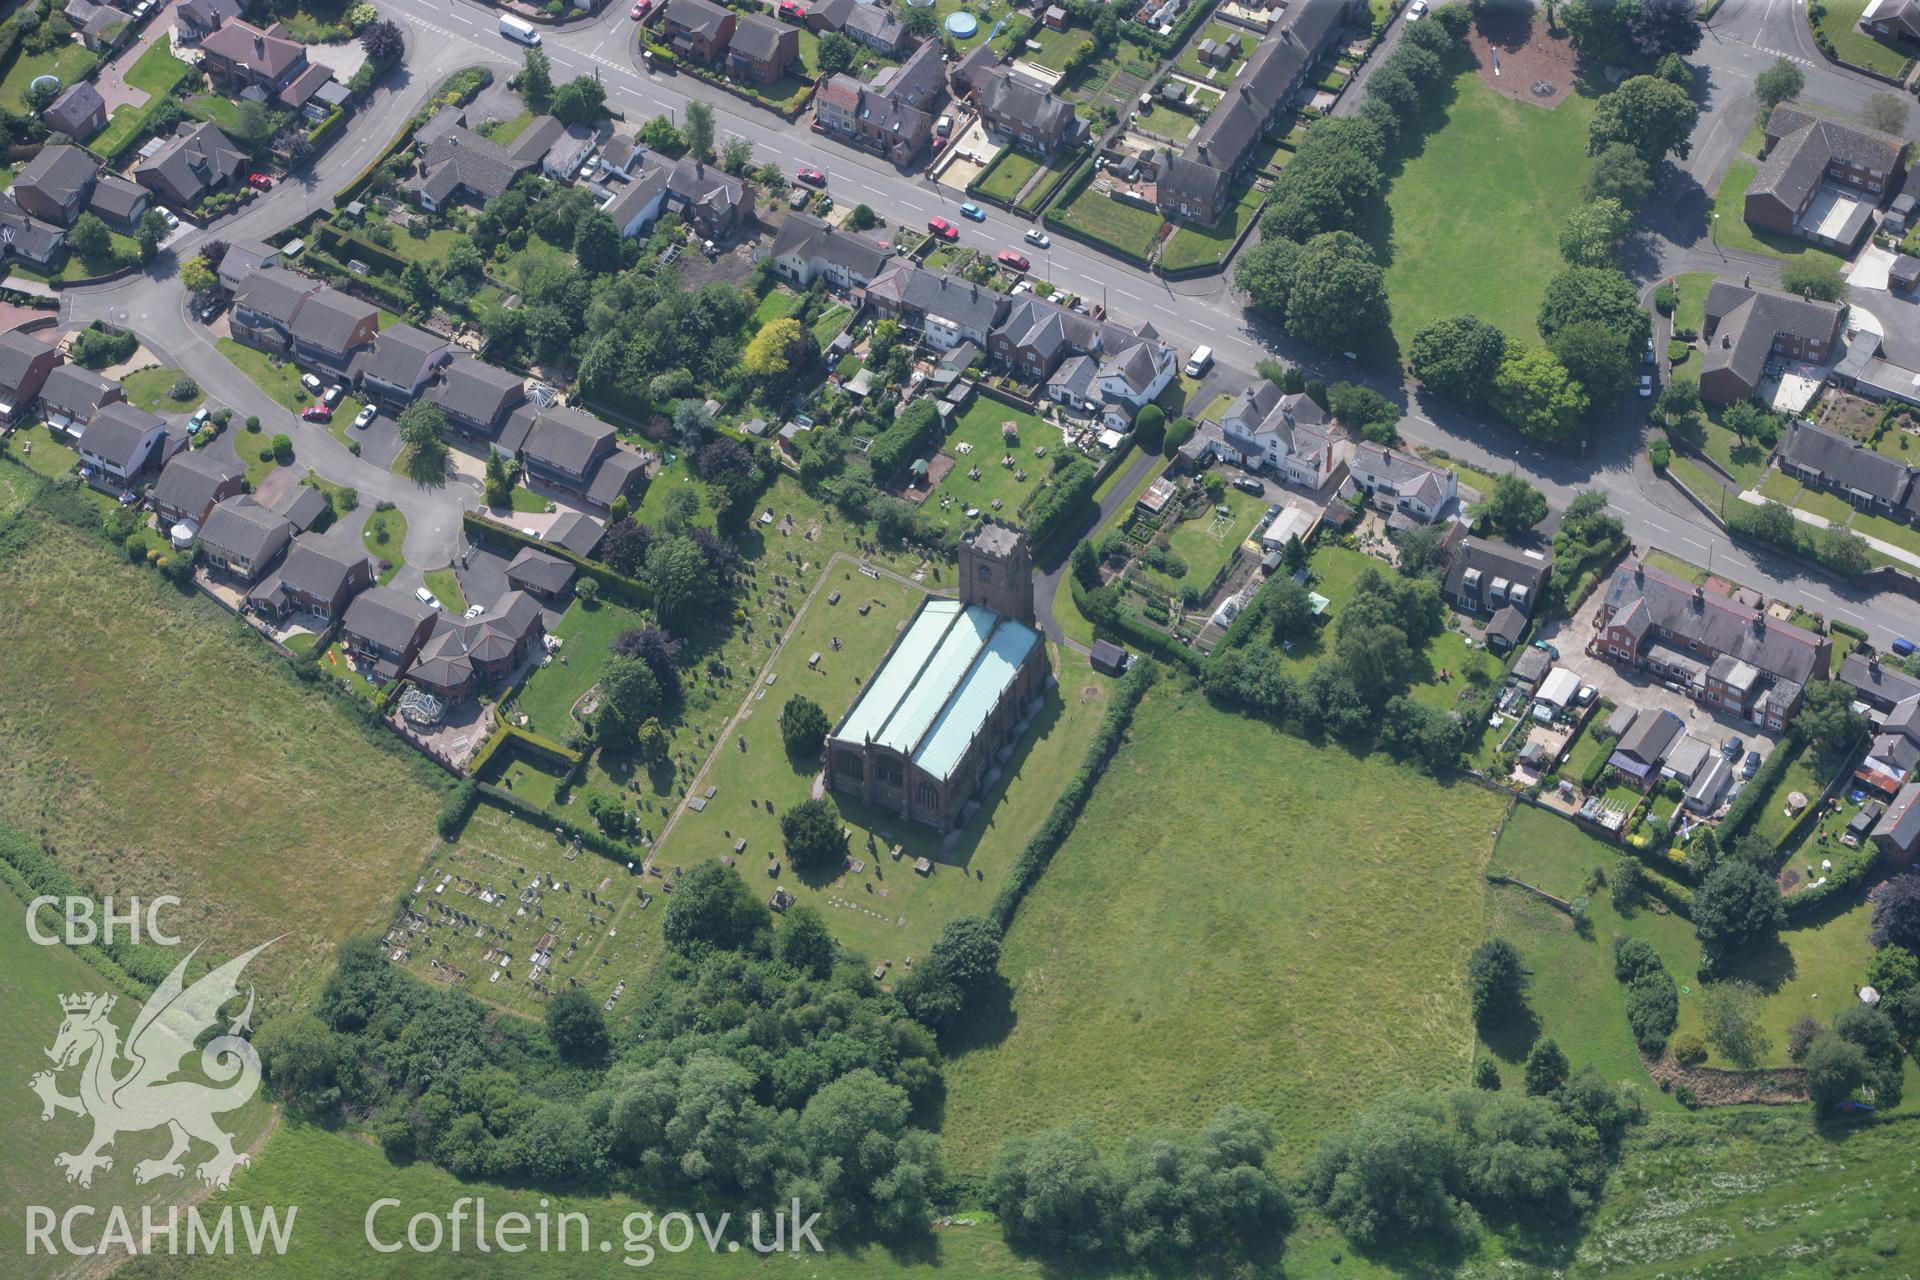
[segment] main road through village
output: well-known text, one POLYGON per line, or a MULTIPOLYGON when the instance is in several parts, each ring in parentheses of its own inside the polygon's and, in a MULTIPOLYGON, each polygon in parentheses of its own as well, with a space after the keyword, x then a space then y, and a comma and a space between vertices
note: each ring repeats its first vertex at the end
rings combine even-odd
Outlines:
MULTIPOLYGON (((1597 446, 1583 458, 1540 449, 1504 428, 1420 396, 1396 369, 1370 367, 1301 347, 1245 314, 1225 275, 1171 283, 1060 237, 1036 258, 1034 273, 1106 306, 1122 322, 1147 321, 1184 350, 1210 344, 1223 367, 1211 386, 1250 376, 1256 361, 1277 356, 1329 381, 1342 378, 1372 386, 1405 406, 1401 434, 1488 472, 1518 471, 1540 487, 1558 509, 1581 489, 1601 488, 1638 546, 1661 548, 1788 601, 1866 627, 1883 644, 1897 634, 1920 635, 1920 602, 1839 584, 1786 558, 1733 545, 1671 485, 1654 477, 1643 456, 1636 401, 1596 430, 1597 446)), ((176 266, 205 239, 271 238, 333 198, 388 142, 443 78, 465 66, 487 65, 504 77, 517 69, 523 51, 497 34, 497 11, 463 0, 381 0, 381 12, 404 26, 408 47, 405 63, 353 118, 347 137, 238 215, 209 230, 181 233, 148 273, 62 295, 68 321, 106 320, 135 329, 150 349, 199 380, 213 398, 293 433, 302 461, 323 476, 399 506, 409 521, 401 586, 416 585, 420 570, 449 562, 460 546, 460 513, 479 501, 472 483, 421 486, 347 452, 325 429, 293 419, 218 353, 207 330, 190 319, 176 266)), ((1629 267, 1646 282, 1676 270, 1735 270, 1767 279, 1774 265, 1758 259, 1734 261, 1708 243, 1704 226, 1714 184, 1754 116, 1751 79, 1781 54, 1804 65, 1808 99, 1843 112, 1855 112, 1881 85, 1820 62, 1798 0, 1726 0, 1697 55, 1706 104, 1689 159, 1664 175, 1647 235, 1629 267)), ((801 122, 789 124, 684 75, 647 72, 638 65, 635 25, 617 0, 599 17, 542 33, 557 79, 595 74, 631 127, 659 113, 681 120, 689 97, 712 104, 719 137, 748 139, 758 161, 821 168, 840 203, 865 202, 893 223, 913 227, 938 214, 953 219, 960 196, 876 157, 825 140, 801 122)), ((1032 221, 989 207, 984 222, 962 222, 963 242, 991 250, 1019 246, 1032 221)), ((1916 324, 1913 358, 1920 359, 1920 324, 1916 324)))

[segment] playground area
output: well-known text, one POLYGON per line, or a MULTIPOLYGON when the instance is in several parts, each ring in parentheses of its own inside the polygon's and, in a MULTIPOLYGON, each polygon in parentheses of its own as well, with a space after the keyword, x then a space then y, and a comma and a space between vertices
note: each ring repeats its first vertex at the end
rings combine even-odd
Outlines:
POLYGON ((1477 60, 1482 82, 1496 93, 1549 110, 1559 105, 1572 90, 1577 79, 1576 56, 1565 32, 1549 33, 1545 20, 1530 7, 1482 6, 1475 9, 1475 21, 1467 40, 1477 60))

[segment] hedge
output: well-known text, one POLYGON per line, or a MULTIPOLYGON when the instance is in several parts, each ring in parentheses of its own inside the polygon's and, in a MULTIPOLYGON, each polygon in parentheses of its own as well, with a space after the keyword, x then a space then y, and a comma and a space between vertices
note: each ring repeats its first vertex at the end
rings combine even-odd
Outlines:
POLYGON ((502 724, 470 760, 468 771, 471 777, 478 779, 496 754, 509 742, 513 742, 517 753, 523 753, 536 763, 570 774, 583 759, 582 754, 549 739, 509 724, 502 724))
POLYGON ((917 400, 898 416, 873 442, 868 451, 869 464, 876 482, 884 484, 913 459, 930 448, 941 426, 940 416, 932 399, 917 400))
POLYGON ((308 132, 307 137, 308 143, 315 148, 321 147, 344 128, 346 117, 345 108, 335 107, 323 120, 308 132))
POLYGON ((327 221, 321 221, 315 228, 315 236, 320 248, 339 257, 336 247, 345 247, 348 259, 364 261, 370 266, 377 266, 387 273, 398 276, 405 271, 407 263, 404 258, 385 247, 327 221))
POLYGON ((1112 703, 1087 750, 1081 766, 1063 790, 1042 825, 1023 850, 1006 883, 987 912, 987 917, 1004 935, 1020 905, 1069 834, 1126 731, 1139 702, 1157 676, 1157 666, 1149 659, 1138 659, 1120 681, 1112 703))
MULTIPOLYGON (((1799 891, 1785 898, 1784 903, 1786 915, 1790 923, 1799 919, 1832 896, 1857 889, 1878 863, 1879 853, 1877 847, 1869 843, 1854 851, 1853 856, 1844 863, 1836 864, 1835 870, 1827 875, 1823 883, 1799 891)), ((1809 806, 1810 813, 1815 806, 1809 806)))
POLYGON ((1098 488, 1100 474, 1092 464, 1082 458, 1074 460, 1055 474, 1049 487, 1042 491, 1028 512, 1027 522, 1029 542, 1036 548, 1045 546, 1052 537, 1062 531, 1070 520, 1083 514, 1082 505, 1098 488))
POLYGON ((646 584, 618 572, 601 562, 577 555, 564 546, 525 534, 514 528, 491 521, 472 512, 463 512, 463 529, 478 541, 502 541, 518 546, 532 548, 567 561, 583 574, 599 582, 603 597, 636 609, 651 607, 651 590, 646 584))
POLYGON ((1834 620, 1829 623, 1829 630, 1834 633, 1847 636, 1860 643, 1866 643, 1869 638, 1868 634, 1864 629, 1842 621, 1834 620))
POLYGON ((1790 727, 1784 739, 1767 757, 1752 779, 1731 804, 1719 827, 1718 834, 1723 848, 1742 835, 1759 814, 1760 806, 1778 785, 1788 766, 1804 747, 1804 739, 1796 728, 1790 727))
POLYGON ((431 118, 443 106, 463 106, 494 81, 492 71, 484 67, 469 67, 450 76, 441 89, 352 180, 334 196, 334 207, 343 207, 357 199, 389 159, 411 144, 416 129, 431 118))

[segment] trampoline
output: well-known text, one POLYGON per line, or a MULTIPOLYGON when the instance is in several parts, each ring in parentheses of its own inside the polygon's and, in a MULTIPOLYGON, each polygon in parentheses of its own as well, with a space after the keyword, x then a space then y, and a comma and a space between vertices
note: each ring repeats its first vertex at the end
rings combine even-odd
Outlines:
POLYGON ((978 21, 972 14, 962 11, 957 11, 949 15, 944 24, 947 31, 957 38, 965 39, 974 35, 978 29, 978 21))

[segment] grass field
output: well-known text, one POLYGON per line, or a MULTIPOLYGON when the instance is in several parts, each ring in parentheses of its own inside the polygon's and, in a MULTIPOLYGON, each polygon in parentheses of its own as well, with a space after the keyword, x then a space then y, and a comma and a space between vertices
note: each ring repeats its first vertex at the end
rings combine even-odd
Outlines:
POLYGON ((1052 458, 1035 458, 1033 448, 1046 445, 1050 456, 1061 448, 1060 432, 1036 417, 984 396, 977 396, 940 448, 955 464, 919 506, 926 518, 949 526, 970 527, 981 517, 968 517, 968 508, 1018 524, 1017 509, 1052 472, 1052 458), (1003 441, 1002 424, 1008 420, 1018 423, 1019 443, 1011 448, 1003 441), (1001 459, 1010 454, 1015 460, 1013 467, 1002 466, 1001 459), (958 452, 960 444, 971 445, 971 453, 958 452), (980 479, 969 479, 970 470, 979 469, 980 479), (1003 504, 997 512, 991 505, 996 498, 1003 504))
POLYGON ((1860 28, 1859 22, 1869 0, 1828 0, 1821 8, 1820 16, 1811 19, 1814 30, 1829 39, 1840 59, 1886 76, 1902 79, 1913 63, 1913 56, 1889 42, 1883 42, 1860 28))
POLYGON ((1471 1049, 1463 983, 1466 957, 1482 935, 1483 871, 1502 810, 1500 798, 1470 785, 1443 787, 1377 757, 1358 760, 1221 711, 1169 679, 1142 701, 1131 731, 1071 836, 1021 909, 1007 937, 1002 968, 1014 987, 1011 1024, 1002 1040, 949 1060, 945 1132, 955 1168, 979 1170, 1004 1136, 1082 1118, 1107 1139, 1161 1123, 1198 1123, 1227 1100, 1274 1114, 1283 1164, 1304 1160, 1311 1140, 1385 1092, 1464 1082, 1471 1049))
POLYGON ((1407 159, 1389 190, 1390 242, 1377 244, 1387 259, 1386 285, 1393 302, 1393 331, 1403 349, 1417 329, 1440 317, 1471 312, 1517 339, 1536 340, 1537 314, 1547 281, 1561 268, 1555 236, 1566 215, 1580 203, 1580 189, 1589 164, 1584 145, 1595 99, 1575 94, 1548 111, 1492 93, 1470 65, 1455 81, 1456 96, 1446 111, 1445 123, 1427 137, 1423 151, 1407 159))
POLYGON ((1679 275, 1674 281, 1678 298, 1672 318, 1674 329, 1700 333, 1704 326, 1704 310, 1706 299, 1714 279, 1711 272, 1692 272, 1679 275))
POLYGON ((197 597, 186 597, 84 535, 47 520, 37 536, 0 563, 0 681, 10 692, 0 703, 0 818, 46 836, 66 864, 104 894, 181 895, 180 934, 230 952, 288 932, 259 962, 268 988, 318 983, 335 942, 384 922, 398 877, 416 868, 432 843, 439 796, 424 763, 393 741, 376 739, 323 693, 295 682, 277 658, 239 632, 219 608, 197 597))
POLYGON ((184 400, 176 400, 169 393, 173 385, 181 376, 178 371, 156 366, 130 373, 120 381, 131 404, 147 412, 159 414, 190 414, 205 401, 204 389, 184 400))
POLYGON ((23 53, 10 63, 0 81, 0 107, 18 114, 30 114, 25 102, 25 93, 35 78, 45 74, 56 75, 64 88, 86 78, 100 59, 76 41, 39 54, 23 53))
POLYGON ((1187 573, 1178 582, 1143 568, 1143 575, 1169 594, 1178 594, 1180 587, 1187 584, 1203 590, 1246 539, 1265 512, 1266 504, 1263 498, 1228 487, 1220 500, 1230 513, 1221 517, 1212 505, 1201 505, 1198 514, 1174 527, 1169 536, 1169 549, 1187 564, 1187 573))

